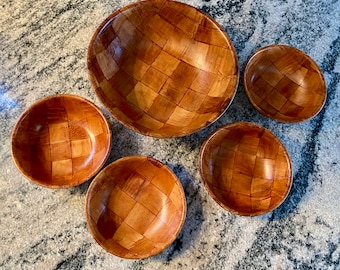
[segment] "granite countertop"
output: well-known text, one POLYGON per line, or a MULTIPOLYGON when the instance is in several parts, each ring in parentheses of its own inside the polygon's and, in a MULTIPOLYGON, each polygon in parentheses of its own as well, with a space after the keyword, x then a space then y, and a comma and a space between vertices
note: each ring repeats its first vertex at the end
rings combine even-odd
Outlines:
POLYGON ((86 61, 87 48, 93 32, 110 13, 132 1, 128 0, 89 0, 33 1, 14 0, 0 2, 0 135, 0 269, 340 269, 340 120, 340 34, 340 2, 336 0, 224 0, 191 0, 186 2, 206 12, 216 19, 231 37, 238 55, 241 75, 247 58, 256 48, 275 43, 288 44, 304 51, 316 61, 323 71, 327 84, 328 97, 323 110, 314 119, 296 124, 282 124, 264 117, 254 109, 247 98, 241 80, 235 99, 230 107, 220 119, 206 129, 186 137, 171 139, 157 139, 140 135, 127 129, 109 115, 91 88, 87 74, 86 61), (107 163, 128 155, 148 155, 165 163, 177 174, 184 188, 187 200, 187 217, 180 235, 170 247, 160 254, 144 260, 125 260, 109 254, 94 241, 87 228, 84 212, 85 195, 91 181, 74 188, 55 190, 40 187, 26 180, 19 172, 12 161, 10 147, 10 135, 19 115, 33 103, 41 98, 60 93, 70 93, 87 98, 102 108, 112 126, 113 140, 112 152, 107 163), (238 121, 251 121, 270 129, 285 145, 292 159, 294 183, 287 199, 279 208, 268 214, 256 217, 243 217, 226 212, 209 197, 203 186, 198 172, 197 161, 200 146, 210 132, 222 125, 238 121))

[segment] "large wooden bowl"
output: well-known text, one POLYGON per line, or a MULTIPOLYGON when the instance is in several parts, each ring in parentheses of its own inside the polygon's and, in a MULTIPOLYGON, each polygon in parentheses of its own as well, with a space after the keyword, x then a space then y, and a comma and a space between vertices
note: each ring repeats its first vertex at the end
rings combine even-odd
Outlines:
POLYGON ((98 174, 88 189, 86 200, 86 214, 88 227, 95 240, 107 251, 119 257, 130 259, 139 259, 156 255, 165 249, 175 240, 181 229, 185 219, 186 211, 186 201, 183 189, 175 174, 165 165, 153 158, 140 156, 132 156, 117 160, 106 167, 98 174))
POLYGON ((89 77, 95 91, 99 98, 115 118, 129 128, 137 132, 154 137, 179 137, 195 132, 207 126, 223 114, 231 102, 235 94, 238 82, 238 66, 236 53, 231 41, 223 30, 213 19, 202 12, 186 4, 167 0, 161 1, 141 1, 130 5, 115 12, 106 19, 95 32, 88 49, 88 62, 89 77))
POLYGON ((23 175, 35 183, 50 188, 64 188, 78 185, 86 181, 97 173, 101 168, 109 156, 111 145, 111 133, 109 125, 103 113, 92 103, 80 97, 72 95, 56 95, 41 100, 34 104, 22 114, 13 130, 12 137, 12 156, 17 167, 23 175))
POLYGON ((246 92, 251 102, 256 109, 264 115, 281 122, 287 122, 291 123, 305 121, 317 115, 322 108, 325 102, 327 93, 325 81, 322 72, 314 60, 303 52, 295 48, 285 45, 271 45, 259 49, 252 54, 247 63, 244 73, 244 84, 246 92))
POLYGON ((202 179, 207 191, 216 202, 225 209, 236 214, 248 216, 252 216, 264 214, 278 207, 285 199, 289 192, 292 182, 292 173, 291 162, 287 151, 279 139, 268 130, 255 124, 240 122, 221 127, 211 134, 203 144, 200 151, 199 166, 202 179))

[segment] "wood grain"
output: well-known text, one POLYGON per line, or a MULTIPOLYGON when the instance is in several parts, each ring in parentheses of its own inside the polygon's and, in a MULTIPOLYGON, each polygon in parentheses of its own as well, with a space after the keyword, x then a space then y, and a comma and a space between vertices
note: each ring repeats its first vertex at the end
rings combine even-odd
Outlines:
POLYGON ((86 214, 88 227, 95 240, 107 251, 119 257, 130 259, 139 259, 148 257, 158 254, 166 248, 175 240, 183 225, 186 214, 186 201, 183 189, 175 174, 164 164, 150 157, 138 156, 131 156, 114 161, 100 172, 89 187, 86 198, 86 214))
POLYGON ((106 19, 95 32, 88 49, 88 67, 90 80, 95 91, 102 102, 115 118, 131 129, 142 134, 157 137, 175 137, 187 135, 205 127, 217 119, 229 106, 235 94, 238 82, 238 66, 236 53, 231 41, 223 30, 213 19, 202 12, 188 5, 173 1, 151 1, 138 2, 118 10, 106 19))
POLYGON ((250 216, 261 215, 273 210, 279 206, 285 199, 289 192, 292 182, 292 168, 290 159, 287 151, 284 146, 275 135, 268 130, 258 125, 244 122, 240 122, 221 127, 215 131, 206 139, 201 148, 199 162, 200 173, 204 184, 208 192, 215 201, 225 209, 236 214, 250 216))
POLYGON ((93 103, 80 97, 72 95, 56 95, 40 100, 27 109, 20 117, 12 133, 12 157, 18 169, 30 180, 37 184, 51 188, 64 188, 78 185, 86 181, 97 173, 108 158, 111 149, 111 133, 109 125, 105 117, 99 109, 93 103))
POLYGON ((325 81, 322 72, 314 60, 303 52, 295 48, 285 45, 271 45, 266 47, 261 48, 252 54, 247 63, 244 73, 244 84, 246 92, 251 102, 257 110, 269 117, 282 122, 299 122, 307 120, 317 115, 322 108, 325 102, 327 94, 325 81))

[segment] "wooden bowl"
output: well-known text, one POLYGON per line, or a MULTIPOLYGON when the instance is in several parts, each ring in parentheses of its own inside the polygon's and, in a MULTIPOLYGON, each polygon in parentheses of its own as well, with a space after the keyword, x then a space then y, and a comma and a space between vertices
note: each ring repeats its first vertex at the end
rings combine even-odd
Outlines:
POLYGON ((252 54, 247 63, 244 73, 244 84, 246 92, 251 102, 256 109, 264 115, 281 122, 286 122, 291 123, 304 121, 313 117, 322 109, 326 99, 326 84, 322 72, 316 63, 307 55, 303 52, 295 48, 285 45, 271 45, 259 49, 252 54))
POLYGON ((199 166, 202 179, 206 189, 213 199, 226 210, 239 215, 252 216, 264 214, 278 207, 285 199, 289 192, 292 182, 292 167, 288 153, 278 138, 268 130, 255 124, 240 122, 221 127, 211 134, 203 144, 200 151, 199 166))
POLYGON ((108 110, 116 119, 129 128, 142 134, 155 137, 178 137, 190 134, 204 128, 213 122, 223 114, 231 102, 235 94, 238 82, 238 66, 236 53, 231 41, 223 30, 212 18, 195 8, 183 3, 162 0, 164 1, 141 1, 130 5, 115 12, 106 19, 95 32, 88 49, 88 62, 89 77, 96 94, 108 110))
POLYGON ((41 100, 37 102, 29 108, 22 114, 14 128, 12 135, 12 156, 17 167, 21 173, 33 182, 42 186, 52 188, 64 188, 78 185, 86 181, 98 172, 108 158, 111 146, 111 134, 109 124, 101 111, 92 103, 80 97, 72 95, 56 95, 41 100))
POLYGON ((165 249, 175 240, 181 229, 185 219, 186 211, 186 201, 183 189, 175 174, 165 165, 153 158, 141 156, 133 156, 120 159, 110 164, 99 173, 89 187, 86 198, 86 215, 88 227, 95 240, 107 251, 119 257, 130 259, 139 259, 156 255, 165 249))

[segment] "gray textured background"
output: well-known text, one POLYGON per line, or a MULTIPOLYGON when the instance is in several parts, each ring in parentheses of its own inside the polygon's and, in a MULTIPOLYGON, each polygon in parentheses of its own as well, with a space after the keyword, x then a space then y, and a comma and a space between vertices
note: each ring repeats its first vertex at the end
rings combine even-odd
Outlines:
POLYGON ((339 58, 340 2, 333 0, 249 0, 231 1, 201 0, 183 1, 208 13, 220 23, 232 39, 238 55, 241 75, 247 58, 256 48, 275 43, 282 43, 297 47, 311 56, 323 70, 327 84, 328 96, 324 109, 312 120, 297 124, 282 124, 264 117, 252 107, 245 94, 241 79, 235 99, 225 114, 216 122, 207 128, 190 136, 174 139, 155 139, 137 134, 124 127, 108 115, 90 87, 86 67, 87 46, 95 29, 113 11, 131 2, 127 0, 117 1, 72 0, 44 1, 13 0, 0 3, 0 195, 0 269, 340 269, 340 205, 339 201, 340 187, 340 117, 339 98, 340 62, 339 58), (187 218, 182 231, 177 240, 164 252, 154 257, 139 261, 124 260, 108 254, 96 244, 87 230, 84 212, 85 195, 90 181, 78 187, 62 190, 52 190, 39 187, 26 180, 17 170, 12 162, 10 150, 10 134, 20 114, 38 99, 57 93, 72 93, 89 99, 102 108, 110 121, 113 134, 113 147, 108 163, 126 155, 149 155, 167 164, 179 177, 185 190, 188 206, 187 218), (223 210, 208 196, 202 184, 197 168, 197 158, 201 144, 208 134, 221 125, 237 121, 251 121, 269 128, 285 145, 292 159, 294 182, 289 196, 282 206, 267 215, 252 218, 236 216, 223 210))

